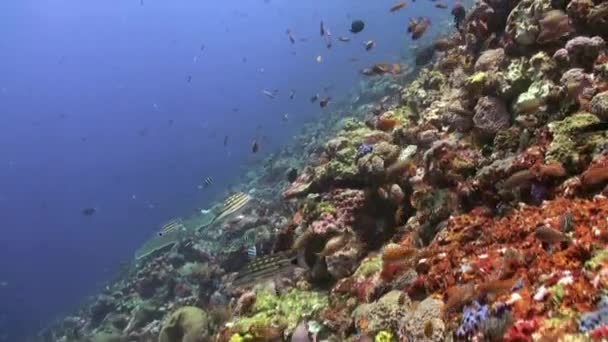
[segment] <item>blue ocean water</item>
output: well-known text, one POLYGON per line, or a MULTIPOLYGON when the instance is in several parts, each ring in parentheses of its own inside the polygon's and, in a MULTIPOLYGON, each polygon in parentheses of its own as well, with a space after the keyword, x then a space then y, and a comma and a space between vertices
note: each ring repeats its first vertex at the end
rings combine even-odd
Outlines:
POLYGON ((256 162, 290 142, 306 122, 317 120, 336 108, 322 109, 308 100, 316 93, 338 99, 357 92, 361 68, 380 62, 411 62, 413 43, 406 35, 406 26, 410 16, 429 16, 434 24, 416 45, 423 45, 452 23, 449 11, 436 9, 433 2, 420 0, 393 14, 387 12, 395 1, 339 0, 227 0, 223 1, 105 0, 7 0, 0 2, 0 111, 2 118, 0 130, 0 341, 21 341, 57 317, 77 309, 87 296, 95 294, 124 262, 130 261, 136 248, 170 218, 189 215, 226 192, 256 162), (330 29, 334 40, 330 50, 318 34, 321 20, 330 29), (357 36, 347 32, 353 19, 363 19, 367 26, 357 36), (363 48, 363 41, 375 40, 375 48, 368 52, 363 48), (278 90, 275 100, 262 95, 262 90, 278 90), (211 187, 199 189, 206 176, 214 179, 211 187), (253 139, 261 144, 258 154, 250 153, 253 139), (96 208, 93 216, 85 216, 80 212, 87 207, 96 208), (353 38, 348 44, 336 40, 340 35, 353 38), (291 45, 286 32, 292 30, 296 43, 291 45), (296 93, 293 100, 288 99, 291 89, 296 93))

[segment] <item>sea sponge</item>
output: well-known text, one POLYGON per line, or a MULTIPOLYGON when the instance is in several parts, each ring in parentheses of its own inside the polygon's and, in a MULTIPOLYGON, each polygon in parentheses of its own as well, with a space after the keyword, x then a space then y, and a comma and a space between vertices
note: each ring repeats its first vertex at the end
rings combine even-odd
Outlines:
POLYGON ((199 308, 191 306, 185 306, 175 311, 163 322, 161 331, 159 337, 159 342, 205 342, 210 340, 208 333, 208 317, 206 313, 199 308))

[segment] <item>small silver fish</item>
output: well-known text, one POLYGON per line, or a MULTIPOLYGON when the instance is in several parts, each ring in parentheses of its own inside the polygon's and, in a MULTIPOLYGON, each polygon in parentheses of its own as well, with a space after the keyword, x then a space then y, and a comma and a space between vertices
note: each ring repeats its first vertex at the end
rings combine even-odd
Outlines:
POLYGON ((255 245, 247 249, 247 254, 249 259, 255 259, 257 256, 257 248, 255 245))
POLYGON ((574 224, 573 220, 574 220, 572 213, 569 211, 565 211, 567 212, 562 215, 561 215, 559 224, 560 226, 560 230, 565 233, 571 232, 574 228, 574 224))
POLYGON ((262 93, 266 96, 272 99, 275 99, 276 97, 276 93, 272 92, 268 90, 264 89, 263 91, 262 89, 262 93))

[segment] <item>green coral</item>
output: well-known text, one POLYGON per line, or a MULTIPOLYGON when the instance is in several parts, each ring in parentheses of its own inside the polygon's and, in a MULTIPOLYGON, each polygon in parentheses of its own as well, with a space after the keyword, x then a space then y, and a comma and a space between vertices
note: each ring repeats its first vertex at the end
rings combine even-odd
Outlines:
POLYGON ((355 278, 359 276, 366 277, 378 272, 382 270, 382 264, 383 264, 381 255, 377 255, 372 257, 367 258, 361 263, 357 269, 354 274, 355 278))
POLYGON ((522 113, 528 113, 537 111, 539 108, 545 104, 549 95, 551 91, 551 83, 542 81, 536 81, 531 84, 526 92, 520 94, 513 106, 514 112, 519 114, 522 113))
POLYGON ((564 297, 564 288, 562 284, 556 284, 549 289, 549 293, 552 295, 552 300, 555 305, 558 306, 560 305, 564 297))
POLYGON ((591 259, 585 262, 584 267, 592 271, 594 271, 601 267, 604 262, 608 259, 608 249, 602 249, 596 253, 591 259))
POLYGON ((348 142, 350 147, 355 147, 359 145, 363 142, 363 137, 369 133, 373 131, 366 126, 364 126, 359 128, 351 130, 343 130, 338 133, 337 138, 345 138, 348 142))
POLYGON ((358 171, 354 163, 344 163, 336 160, 332 160, 316 170, 323 180, 330 180, 328 181, 337 180, 350 180, 357 179, 358 171))
POLYGON ((589 153, 599 145, 607 140, 602 133, 599 133, 582 136, 578 133, 578 129, 600 121, 597 117, 589 113, 581 112, 568 117, 563 120, 550 123, 549 128, 553 136, 553 139, 549 147, 545 158, 547 163, 554 162, 560 162, 565 165, 569 165, 578 164, 582 154, 589 153))
POLYGON ((507 129, 501 130, 496 134, 493 144, 495 150, 506 151, 514 151, 518 148, 520 139, 521 131, 517 126, 513 126, 507 129))
POLYGON ((529 66, 528 73, 534 81, 539 81, 543 79, 549 73, 556 68, 555 62, 552 59, 546 52, 540 51, 531 57, 529 61, 529 66))
POLYGON ((328 300, 326 296, 316 292, 305 291, 293 289, 283 295, 277 295, 262 291, 257 294, 255 303, 251 311, 252 315, 248 317, 241 317, 229 324, 242 333, 248 332, 251 327, 256 326, 272 326, 285 327, 288 331, 292 331, 303 317, 309 317, 328 305, 328 300))
POLYGON ((342 130, 347 131, 351 131, 359 129, 365 128, 365 124, 361 121, 351 117, 349 117, 342 119, 339 123, 339 128, 340 126, 342 130))
POLYGON ((331 202, 323 201, 317 205, 317 209, 319 213, 328 213, 332 214, 336 212, 336 208, 331 202))
POLYGON ((375 337, 374 340, 376 342, 392 342, 394 339, 394 335, 390 332, 385 330, 381 330, 383 331, 378 332, 375 337))

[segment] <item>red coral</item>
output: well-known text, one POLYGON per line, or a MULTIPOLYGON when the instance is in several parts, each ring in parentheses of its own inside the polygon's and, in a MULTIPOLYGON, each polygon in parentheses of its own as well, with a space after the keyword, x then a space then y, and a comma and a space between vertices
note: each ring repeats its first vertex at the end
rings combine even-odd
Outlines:
POLYGON ((381 278, 386 281, 390 281, 396 278, 397 275, 402 272, 406 268, 404 264, 400 262, 385 262, 384 261, 382 270, 380 274, 381 278))
POLYGON ((608 337, 608 325, 604 325, 594 330, 590 333, 590 337, 594 340, 599 341, 605 341, 608 337))
POLYGON ((357 297, 360 302, 368 302, 373 291, 374 287, 374 283, 371 279, 367 279, 357 283, 355 286, 356 292, 357 297))
POLYGON ((528 342, 533 340, 531 336, 539 327, 538 321, 535 319, 531 320, 520 320, 516 322, 513 326, 509 328, 504 336, 503 341, 506 342, 528 342))

